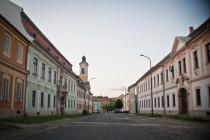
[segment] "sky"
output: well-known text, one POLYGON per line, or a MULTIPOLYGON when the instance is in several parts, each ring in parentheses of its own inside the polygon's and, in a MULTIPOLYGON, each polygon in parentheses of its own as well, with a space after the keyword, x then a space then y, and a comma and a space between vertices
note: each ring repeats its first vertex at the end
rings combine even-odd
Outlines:
POLYGON ((22 7, 24 11, 44 34, 69 61, 73 66, 73 71, 77 74, 79 74, 79 62, 81 62, 81 57, 85 55, 89 64, 89 79, 96 78, 90 81, 91 86, 91 90, 95 96, 103 96, 116 97, 124 93, 124 89, 136 82, 149 68, 149 61, 139 55, 142 54, 149 56, 152 60, 152 65, 154 65, 158 62, 171 51, 174 40, 176 36, 187 36, 189 33, 189 26, 197 27, 210 17, 210 4, 209 0, 34 0, 12 0, 13 2, 22 7))

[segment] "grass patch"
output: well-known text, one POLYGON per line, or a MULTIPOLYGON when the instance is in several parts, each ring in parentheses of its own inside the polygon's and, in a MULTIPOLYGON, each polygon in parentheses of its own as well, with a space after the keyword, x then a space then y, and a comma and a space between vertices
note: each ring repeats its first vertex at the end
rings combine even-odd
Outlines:
POLYGON ((34 116, 24 117, 20 116, 22 117, 11 118, 7 118, 0 121, 2 121, 10 123, 26 124, 28 124, 41 123, 50 121, 59 120, 65 118, 62 116, 34 116))
POLYGON ((173 119, 185 121, 198 122, 209 122, 210 124, 210 121, 208 120, 206 120, 200 117, 194 117, 186 116, 176 115, 172 115, 170 116, 166 116, 173 119))
POLYGON ((66 118, 75 118, 83 116, 83 114, 67 114, 65 115, 58 115, 42 116, 30 116, 26 117, 22 116, 13 118, 8 118, 0 119, 0 124, 6 123, 10 123, 25 124, 31 124, 42 123, 51 121, 60 120, 66 118))
POLYGON ((16 129, 20 129, 18 126, 6 123, 2 122, 0 122, 0 132, 2 132, 16 129))
POLYGON ((138 116, 142 116, 151 117, 162 117, 162 115, 158 114, 152 114, 154 115, 150 114, 140 113, 142 114, 138 114, 138 116))

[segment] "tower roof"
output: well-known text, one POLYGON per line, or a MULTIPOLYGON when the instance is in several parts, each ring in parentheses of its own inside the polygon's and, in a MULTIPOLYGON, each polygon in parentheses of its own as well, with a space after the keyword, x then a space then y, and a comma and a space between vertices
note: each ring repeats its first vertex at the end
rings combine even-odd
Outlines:
POLYGON ((82 58, 83 63, 84 62, 86 62, 86 57, 84 55, 82 58))

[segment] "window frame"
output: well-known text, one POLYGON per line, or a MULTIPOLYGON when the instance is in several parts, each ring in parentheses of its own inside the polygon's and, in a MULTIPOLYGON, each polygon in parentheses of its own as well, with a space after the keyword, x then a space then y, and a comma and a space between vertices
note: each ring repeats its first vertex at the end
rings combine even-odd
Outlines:
POLYGON ((34 89, 32 92, 32 101, 31 104, 32 102, 32 107, 36 107, 36 91, 34 89))
POLYGON ((48 82, 51 82, 52 80, 52 68, 50 67, 48 67, 48 82))
POLYGON ((198 54, 198 50, 194 50, 196 51, 193 51, 193 57, 194 65, 194 69, 198 69, 199 67, 199 61, 198 54))
POLYGON ((206 48, 206 53, 207 59, 207 63, 210 63, 210 43, 207 43, 206 48))
POLYGON ((11 35, 8 34, 10 33, 4 32, 3 39, 3 55, 9 57, 11 57, 11 48, 12 40, 11 42, 12 38, 11 35), (5 37, 8 37, 8 46, 6 47, 8 47, 6 52, 5 49, 5 37))
POLYGON ((173 107, 176 107, 176 99, 175 94, 176 93, 172 94, 172 99, 173 107))
POLYGON ((21 79, 17 79, 16 81, 15 90, 15 101, 18 102, 22 102, 23 88, 23 83, 21 79), (20 86, 20 87, 19 88, 19 86, 20 86))
POLYGON ((45 93, 41 92, 41 96, 40 105, 41 108, 44 108, 44 94, 45 93))
POLYGON ((33 73, 34 75, 38 75, 38 59, 39 58, 35 57, 33 59, 33 73))
POLYGON ((186 60, 185 56, 182 60, 183 64, 182 62, 183 66, 183 73, 187 73, 186 60))
POLYGON ((0 98, 1 101, 9 101, 10 95, 9 96, 10 92, 10 76, 7 74, 3 74, 2 77, 2 87, 0 95, 1 95, 0 98), (7 88, 8 89, 6 89, 6 86, 3 85, 4 81, 4 79, 7 80, 7 88), (8 91, 7 92, 6 94, 4 91, 5 89, 6 90, 8 91))
POLYGON ((195 89, 195 96, 196 96, 196 106, 201 107, 202 106, 202 103, 201 103, 201 89, 200 88, 197 88, 195 89), (198 93, 199 93, 199 96, 198 96, 198 93), (200 91, 198 92, 198 91, 200 91), (199 98, 198 98, 199 97, 199 98))

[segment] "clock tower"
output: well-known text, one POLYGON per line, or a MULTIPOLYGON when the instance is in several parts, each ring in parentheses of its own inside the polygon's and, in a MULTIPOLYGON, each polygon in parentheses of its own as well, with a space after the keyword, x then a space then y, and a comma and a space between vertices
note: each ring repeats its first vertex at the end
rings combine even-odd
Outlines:
POLYGON ((81 78, 84 83, 87 82, 88 82, 88 63, 86 62, 86 58, 84 55, 82 58, 82 62, 79 63, 80 67, 80 73, 79 77, 81 78))

